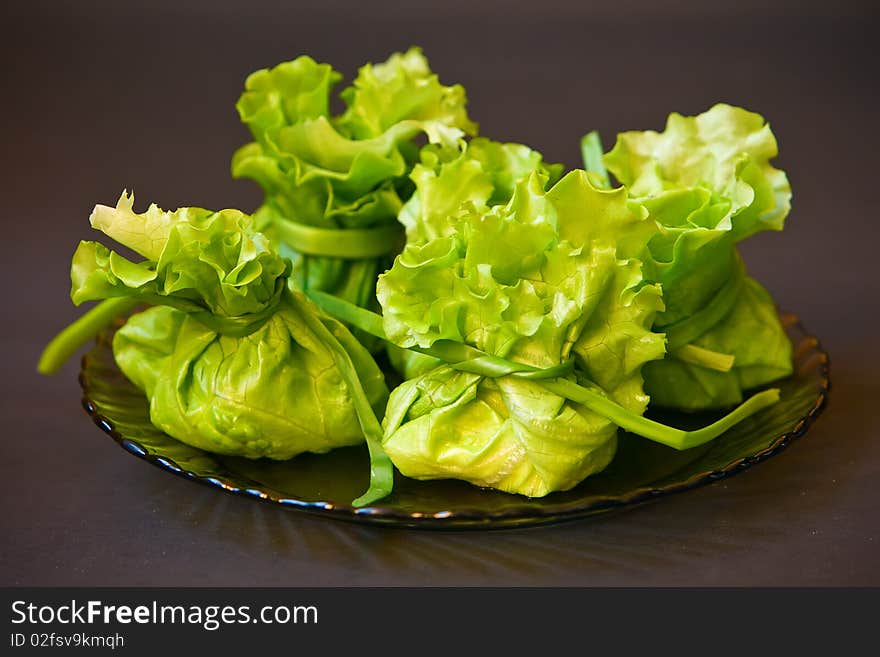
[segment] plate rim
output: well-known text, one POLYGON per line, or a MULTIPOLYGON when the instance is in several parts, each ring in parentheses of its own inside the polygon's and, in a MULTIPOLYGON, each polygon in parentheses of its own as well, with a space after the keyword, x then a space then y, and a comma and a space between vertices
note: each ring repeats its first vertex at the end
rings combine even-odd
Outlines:
POLYGON ((120 433, 109 418, 101 414, 98 404, 90 398, 87 372, 89 359, 97 344, 82 357, 78 380, 82 391, 82 406, 97 426, 127 452, 165 471, 233 494, 271 503, 286 508, 343 521, 366 523, 384 527, 454 530, 525 527, 569 521, 636 507, 655 500, 703 486, 733 476, 781 452, 810 428, 827 405, 831 387, 830 372, 830 357, 818 338, 807 330, 795 313, 779 313, 784 326, 797 328, 803 336, 799 344, 809 343, 809 349, 819 357, 818 374, 820 381, 817 398, 808 412, 789 430, 781 434, 765 448, 755 454, 735 459, 721 468, 698 473, 682 481, 660 487, 643 486, 621 495, 597 497, 586 507, 576 500, 554 506, 542 507, 530 506, 525 502, 492 512, 466 507, 432 513, 409 511, 379 504, 358 508, 346 503, 301 500, 290 497, 268 486, 253 481, 254 487, 244 487, 222 476, 204 476, 188 470, 167 456, 156 454, 136 440, 120 433))

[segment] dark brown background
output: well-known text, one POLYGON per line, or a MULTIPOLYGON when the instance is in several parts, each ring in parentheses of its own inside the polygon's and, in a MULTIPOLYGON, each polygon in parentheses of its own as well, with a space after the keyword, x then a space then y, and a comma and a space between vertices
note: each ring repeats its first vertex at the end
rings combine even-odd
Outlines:
POLYGON ((0 448, 0 584, 5 585, 836 585, 880 585, 880 446, 878 442, 878 259, 877 18, 867 3, 749 2, 516 2, 259 2, 155 0, 142 6, 108 1, 7 3, 3 20, 2 172, 4 320, 3 433, 0 448), (784 234, 760 236, 744 247, 747 263, 786 309, 796 311, 832 354, 834 385, 829 408, 809 434, 778 456, 735 478, 621 514, 555 526, 488 533, 432 533, 368 528, 319 519, 227 495, 171 476, 129 456, 92 425, 80 407, 75 362, 54 378, 41 378, 33 371, 40 349, 55 331, 78 315, 67 298, 69 259, 79 239, 89 237, 87 218, 94 203, 113 203, 123 188, 135 188, 140 204, 254 207, 260 196, 251 184, 228 177, 229 156, 248 137, 233 108, 247 72, 307 53, 353 75, 358 65, 420 43, 444 82, 461 81, 469 92, 471 114, 492 138, 527 142, 553 159, 577 166, 579 135, 597 127, 609 141, 616 130, 661 128, 668 111, 695 113, 720 100, 746 106, 769 117, 782 147, 778 165, 789 172, 795 205, 784 234))

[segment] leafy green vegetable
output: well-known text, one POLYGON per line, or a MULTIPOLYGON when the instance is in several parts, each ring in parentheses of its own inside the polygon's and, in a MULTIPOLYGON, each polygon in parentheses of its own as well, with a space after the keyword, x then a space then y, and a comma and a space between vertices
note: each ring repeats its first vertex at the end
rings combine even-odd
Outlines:
MULTIPOLYGON (((585 382, 590 367, 605 368, 615 355, 621 360, 602 376, 616 402, 641 414, 647 401, 641 390, 640 367, 644 361, 663 356, 663 338, 648 330, 661 303, 659 287, 643 284, 639 261, 626 256, 653 226, 645 214, 628 210, 625 193, 596 190, 583 172, 572 172, 545 193, 546 177, 536 173, 518 184, 509 204, 487 208, 466 207, 444 234, 420 244, 409 244, 377 285, 386 336, 401 348, 430 348, 439 343, 461 343, 494 357, 541 369, 559 367, 574 355, 588 368, 564 379, 585 382), (597 342, 606 339, 610 346, 599 349, 597 342)), ((617 424, 547 388, 544 383, 515 376, 488 377, 442 364, 418 377, 406 381, 392 392, 386 415, 384 448, 402 474, 419 479, 455 477, 480 485, 536 497, 572 487, 587 476, 604 468, 615 453, 617 424)))
POLYGON ((568 175, 547 193, 562 218, 559 230, 561 236, 585 248, 608 250, 609 272, 604 282, 604 293, 593 296, 578 337, 573 348, 581 370, 586 377, 602 389, 606 395, 627 409, 642 415, 650 400, 643 390, 641 373, 643 366, 663 358, 665 351, 663 336, 652 331, 652 321, 664 308, 660 286, 648 284, 641 259, 645 256, 645 245, 657 231, 642 208, 629 203, 624 190, 600 190, 592 185, 592 179, 581 170, 568 175))
POLYGON ((279 300, 290 272, 290 263, 274 252, 263 235, 252 230, 250 217, 236 210, 211 211, 199 208, 184 208, 174 212, 166 212, 152 204, 143 215, 133 212, 134 196, 123 193, 115 208, 97 205, 90 218, 91 226, 146 259, 136 263, 96 242, 82 241, 74 253, 71 269, 71 297, 74 303, 116 297, 127 297, 154 304, 162 304, 195 314, 198 318, 222 324, 230 331, 239 325, 246 333, 255 323, 261 323, 279 300))
POLYGON ((791 374, 791 349, 770 296, 757 282, 745 275, 735 243, 763 230, 781 230, 790 207, 790 188, 785 174, 768 163, 777 153, 776 139, 761 116, 723 103, 694 118, 671 113, 664 132, 628 132, 620 134, 612 151, 604 156, 604 165, 628 190, 630 197, 645 206, 661 229, 648 243, 651 255, 651 277, 662 284, 665 310, 657 315, 653 328, 669 337, 669 358, 645 365, 646 388, 654 404, 692 410, 730 406, 742 401, 743 391, 791 374))
POLYGON ((431 145, 424 147, 420 153, 420 163, 416 164, 410 175, 416 189, 412 196, 402 208, 398 219, 406 227, 408 244, 417 244, 452 233, 455 226, 449 219, 458 214, 462 205, 468 204, 481 210, 508 203, 518 182, 536 171, 546 177, 546 186, 555 183, 561 175, 563 165, 543 163, 542 155, 522 144, 496 142, 485 138, 476 138, 466 143, 462 142, 454 149, 431 145))
MULTIPOLYGON (((406 227, 408 244, 423 244, 432 239, 449 235, 454 232, 457 218, 462 212, 485 211, 494 206, 508 203, 514 192, 515 185, 533 173, 539 173, 545 187, 555 183, 561 174, 562 165, 545 165, 541 154, 521 144, 497 142, 483 138, 477 138, 467 142, 461 141, 456 148, 428 145, 421 150, 420 163, 415 165, 410 176, 416 188, 412 196, 403 207, 397 219, 406 227)), ((408 379, 427 371, 438 364, 436 360, 410 350, 400 349, 390 342, 388 350, 392 364, 408 379)))
POLYGON ((237 151, 232 161, 233 176, 254 179, 265 191, 264 203, 255 214, 259 226, 294 263, 294 279, 300 289, 325 290, 362 306, 375 308, 375 281, 403 244, 396 216, 413 189, 406 177, 419 155, 415 139, 424 134, 430 142, 453 148, 464 134, 475 134, 477 127, 467 116, 465 91, 460 85, 443 86, 418 48, 393 55, 385 63, 363 66, 353 84, 340 93, 347 109, 339 116, 330 116, 329 94, 341 76, 328 65, 318 63, 306 56, 251 75, 237 106, 242 121, 248 125, 255 140, 237 151))
POLYGON ((287 459, 305 451, 321 453, 340 446, 359 444, 367 437, 372 467, 371 490, 357 502, 365 505, 390 493, 393 469, 380 447, 381 431, 376 415, 383 407, 388 394, 383 375, 367 351, 340 322, 321 313, 309 300, 286 286, 291 263, 274 252, 263 235, 254 231, 251 218, 233 209, 216 212, 191 207, 168 213, 153 205, 143 215, 133 212, 133 197, 124 194, 115 208, 97 206, 91 217, 92 226, 147 259, 135 263, 95 242, 82 242, 74 255, 71 273, 73 302, 120 297, 157 305, 131 317, 113 338, 114 355, 122 372, 148 395, 151 423, 180 441, 212 452, 255 458, 287 459))
POLYGON ((701 360, 691 360, 678 349, 675 357, 646 366, 643 370, 646 387, 655 405, 688 409, 731 406, 741 402, 746 391, 788 376, 792 373, 792 346, 780 322, 776 307, 769 293, 754 279, 745 276, 732 308, 719 322, 687 345, 707 351, 710 359, 716 354, 729 355, 734 362, 726 367, 701 360))

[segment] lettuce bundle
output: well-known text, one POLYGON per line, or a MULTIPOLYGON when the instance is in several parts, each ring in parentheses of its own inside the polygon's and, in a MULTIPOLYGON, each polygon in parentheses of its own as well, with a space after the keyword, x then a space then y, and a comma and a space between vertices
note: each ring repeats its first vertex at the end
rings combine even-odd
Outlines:
MULTIPOLYGON (((375 412, 383 409, 388 393, 383 375, 368 352, 339 321, 325 315, 299 293, 288 288, 291 263, 274 252, 263 235, 253 230, 252 218, 236 210, 211 211, 195 207, 166 212, 153 205, 143 215, 133 212, 133 196, 123 194, 115 208, 97 205, 90 219, 92 226, 145 259, 136 263, 96 242, 82 241, 73 256, 71 297, 75 304, 94 300, 123 299, 129 309, 144 302, 152 307, 130 317, 113 338, 113 352, 120 369, 148 398, 151 423, 175 439, 210 452, 254 458, 288 459, 304 452, 323 453, 337 447, 369 442, 373 464, 373 480, 365 500, 382 497, 390 491, 391 469, 378 444, 380 438, 375 412)), ((96 315, 84 317, 66 339, 77 342, 100 327, 105 318, 99 305, 96 315)))
POLYGON ((384 63, 362 67, 352 85, 345 88, 340 95, 347 109, 339 116, 330 116, 330 93, 342 76, 331 67, 304 56, 249 76, 237 107, 242 120, 249 128, 255 141, 236 151, 232 163, 233 177, 254 179, 265 192, 264 202, 255 213, 259 228, 269 236, 280 252, 294 261, 294 280, 299 287, 329 292, 361 306, 375 308, 375 278, 386 269, 402 244, 398 212, 413 190, 407 175, 418 158, 417 138, 424 136, 430 143, 451 146, 465 135, 476 134, 477 126, 467 117, 465 91, 460 85, 442 86, 419 49, 413 48, 405 53, 395 53, 384 63))
POLYGON ((731 425, 777 401, 778 389, 760 389, 791 373, 791 348, 768 292, 746 273, 735 245, 762 230, 781 230, 791 203, 786 174, 770 165, 778 146, 761 116, 723 104, 693 118, 672 113, 664 132, 623 132, 607 154, 595 132, 582 139, 585 168, 567 172, 528 146, 476 137, 462 87, 442 85, 417 47, 377 65, 366 64, 340 95, 346 109, 333 116, 329 96, 341 77, 333 68, 305 56, 252 74, 236 107, 255 140, 234 153, 232 175, 257 181, 266 194, 254 214, 192 208, 134 213, 132 197, 124 194, 115 208, 96 206, 91 225, 144 259, 136 262, 92 241, 79 244, 71 268, 73 302, 102 301, 48 345, 38 369, 51 374, 82 344, 121 315, 127 318, 112 342, 119 369, 150 399, 150 421, 172 437, 210 452, 276 460, 366 442, 371 458, 371 488, 353 504, 370 504, 391 493, 393 465, 405 476, 421 479, 453 478, 534 498, 570 488, 607 466, 615 455, 619 429, 682 450, 719 438, 731 425), (686 432, 644 417, 649 404, 684 410, 720 409, 730 411, 708 426, 686 432), (377 365, 379 346, 387 350, 392 368, 377 365))
POLYGON ((656 405, 691 410, 729 407, 743 400, 743 392, 791 374, 791 345, 781 325, 772 298, 759 283, 747 275, 735 248, 738 242, 763 230, 781 230, 790 208, 791 194, 787 176, 769 163, 779 150, 769 126, 760 115, 721 103, 695 118, 671 114, 664 132, 628 132, 620 134, 613 149, 603 157, 604 164, 626 188, 630 197, 648 210, 661 231, 648 242, 654 279, 662 284, 665 310, 657 316, 654 328, 666 334, 669 358, 645 366, 646 387, 656 405))
MULTIPOLYGON (((648 401, 641 388, 641 365, 664 354, 662 336, 649 332, 655 315, 662 306, 659 286, 644 285, 640 262, 633 258, 652 226, 645 214, 628 209, 624 192, 594 189, 582 171, 571 173, 545 193, 546 178, 536 173, 520 183, 508 204, 478 208, 470 203, 448 224, 447 235, 407 246, 390 271, 379 278, 378 295, 383 308, 384 332, 397 346, 428 348, 440 342, 462 343, 488 355, 544 370, 563 367, 574 356, 581 366, 561 376, 570 381, 593 379, 620 406, 641 415, 648 401), (581 221, 586 211, 597 221, 581 221)), ((541 381, 508 374, 461 372, 443 363, 395 388, 386 410, 384 448, 402 474, 420 479, 455 477, 480 485, 534 497, 569 488, 608 465, 615 452, 617 425, 609 419, 545 387, 541 381)))

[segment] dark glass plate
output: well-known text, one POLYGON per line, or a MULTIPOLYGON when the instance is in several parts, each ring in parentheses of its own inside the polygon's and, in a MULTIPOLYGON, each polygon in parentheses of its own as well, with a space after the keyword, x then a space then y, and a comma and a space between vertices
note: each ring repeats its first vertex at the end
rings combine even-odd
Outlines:
MULTIPOLYGON (((147 399, 119 372, 112 355, 109 333, 101 336, 92 350, 84 357, 80 379, 84 394, 83 404, 98 426, 129 452, 172 473, 273 504, 338 518, 387 525, 432 528, 487 528, 531 525, 578 518, 637 505, 658 497, 695 488, 734 474, 781 451, 790 441, 804 433, 823 408, 829 390, 828 357, 815 338, 808 334, 793 315, 781 316, 794 346, 795 374, 781 383, 782 401, 733 427, 723 436, 703 446, 680 452, 622 432, 617 456, 606 470, 589 478, 574 489, 535 499, 478 488, 461 481, 448 480, 423 482, 397 477, 393 494, 371 507, 356 509, 349 503, 367 487, 369 468, 366 447, 341 448, 324 455, 302 455, 290 461, 251 460, 213 454, 186 445, 155 429, 149 421, 147 399)), ((715 418, 710 414, 690 415, 667 413, 652 416, 682 428, 707 424, 715 418)))

